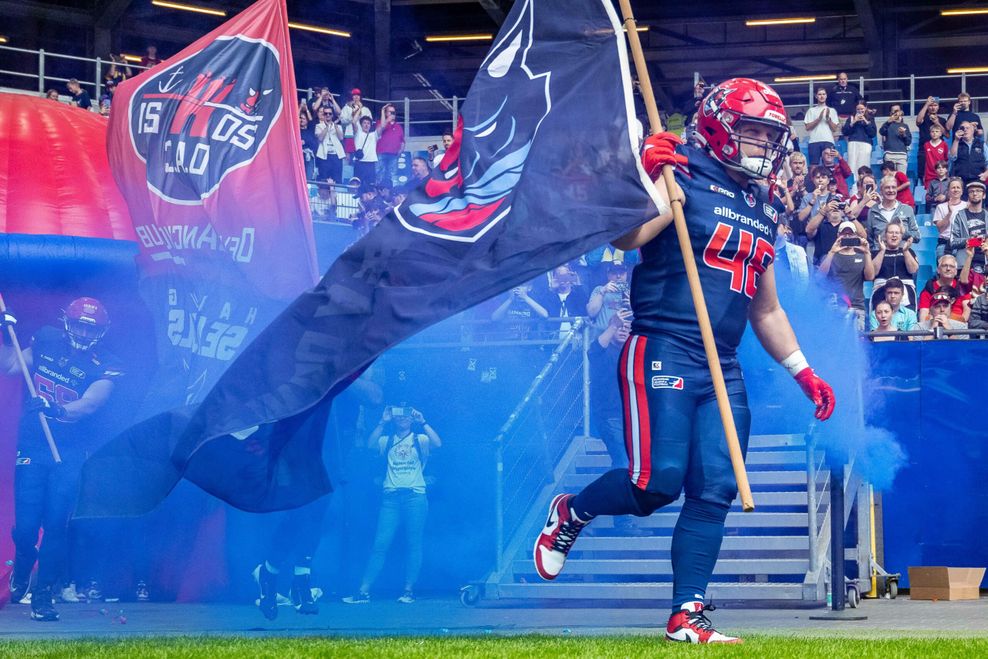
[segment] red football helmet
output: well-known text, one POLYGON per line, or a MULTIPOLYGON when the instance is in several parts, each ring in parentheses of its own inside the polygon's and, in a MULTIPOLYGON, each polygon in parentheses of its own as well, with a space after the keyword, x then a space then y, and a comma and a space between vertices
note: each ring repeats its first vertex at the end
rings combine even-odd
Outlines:
POLYGON ((694 135, 713 157, 729 168, 741 172, 750 177, 774 179, 788 153, 791 133, 788 117, 781 98, 771 87, 756 80, 745 78, 732 78, 714 87, 703 100, 696 115, 696 127, 694 135), (753 124, 768 128, 769 139, 741 135, 742 127, 753 124), (764 148, 764 156, 749 157, 742 153, 741 144, 757 145, 764 148))
POLYGON ((105 335, 110 323, 109 318, 104 306, 97 299, 89 297, 81 297, 72 301, 64 310, 62 318, 65 331, 73 348, 81 350, 89 350, 105 335))

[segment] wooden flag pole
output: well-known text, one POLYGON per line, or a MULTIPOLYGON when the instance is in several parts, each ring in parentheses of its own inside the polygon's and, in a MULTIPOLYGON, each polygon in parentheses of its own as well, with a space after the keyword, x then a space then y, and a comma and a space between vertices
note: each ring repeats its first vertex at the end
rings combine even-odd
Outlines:
MULTIPOLYGON (((8 325, 7 328, 10 341, 18 362, 29 392, 33 399, 37 394, 29 370, 21 350, 21 347, 13 326, 8 325)), ((50 429, 47 418, 42 412, 38 412, 38 417, 53 458, 56 463, 61 463, 61 458, 50 429)), ((0 313, 5 313, 7 310, 2 295, 0 295, 0 313)))
MULTIPOLYGON (((669 194, 675 229, 685 266, 689 287, 696 311, 699 326, 714 388, 740 498, 744 512, 751 512, 755 508, 730 404, 694 255, 690 241, 682 204, 680 200, 673 198, 672 192, 676 187, 673 169, 669 164, 662 167, 662 177, 669 194)), ((629 0, 619 0, 624 23, 648 116, 651 134, 663 131, 634 17, 629 0)))

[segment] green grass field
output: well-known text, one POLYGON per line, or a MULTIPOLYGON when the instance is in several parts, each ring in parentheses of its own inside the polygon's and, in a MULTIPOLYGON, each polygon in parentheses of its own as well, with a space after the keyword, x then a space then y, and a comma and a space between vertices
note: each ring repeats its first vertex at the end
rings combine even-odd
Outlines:
POLYGON ((340 638, 237 638, 198 637, 146 638, 136 640, 89 640, 0 641, 0 657, 202 657, 269 657, 283 659, 299 657, 393 657, 397 658, 474 657, 550 657, 557 659, 576 657, 629 657, 699 656, 713 653, 720 657, 791 657, 795 658, 876 657, 988 657, 988 638, 918 638, 869 640, 863 639, 750 636, 742 646, 699 647, 668 643, 656 637, 500 637, 416 637, 348 639, 340 638))

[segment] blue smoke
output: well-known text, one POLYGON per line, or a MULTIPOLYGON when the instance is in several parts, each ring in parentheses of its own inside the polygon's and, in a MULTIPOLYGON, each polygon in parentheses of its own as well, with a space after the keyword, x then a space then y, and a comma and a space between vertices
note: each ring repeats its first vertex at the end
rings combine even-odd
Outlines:
POLYGON ((858 335, 852 319, 846 316, 829 282, 813 279, 803 288, 782 277, 779 281, 779 297, 799 340, 801 348, 814 370, 834 388, 837 404, 833 416, 826 422, 815 421, 813 407, 787 372, 766 354, 749 328, 738 352, 747 380, 753 418, 752 433, 805 433, 811 429, 818 448, 826 451, 829 464, 853 461, 854 469, 878 490, 890 487, 898 470, 906 464, 906 455, 894 436, 886 430, 869 425, 866 421, 883 408, 882 398, 870 389, 869 344, 858 335))

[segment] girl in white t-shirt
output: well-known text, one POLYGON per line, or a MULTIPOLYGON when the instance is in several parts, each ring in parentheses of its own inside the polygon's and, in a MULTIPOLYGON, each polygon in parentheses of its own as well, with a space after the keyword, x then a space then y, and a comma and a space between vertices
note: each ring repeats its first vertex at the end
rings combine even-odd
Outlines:
POLYGON ((937 263, 944 252, 950 241, 950 229, 953 218, 957 211, 968 206, 962 198, 964 190, 963 180, 957 176, 949 179, 947 191, 948 197, 946 201, 937 205, 932 218, 935 225, 939 231, 936 253, 937 263))
POLYGON ((376 165, 378 160, 377 149, 377 142, 379 135, 379 129, 372 129, 372 121, 370 117, 362 117, 355 131, 354 138, 355 150, 352 156, 354 168, 354 175, 360 178, 362 182, 374 182, 376 177, 376 165))

